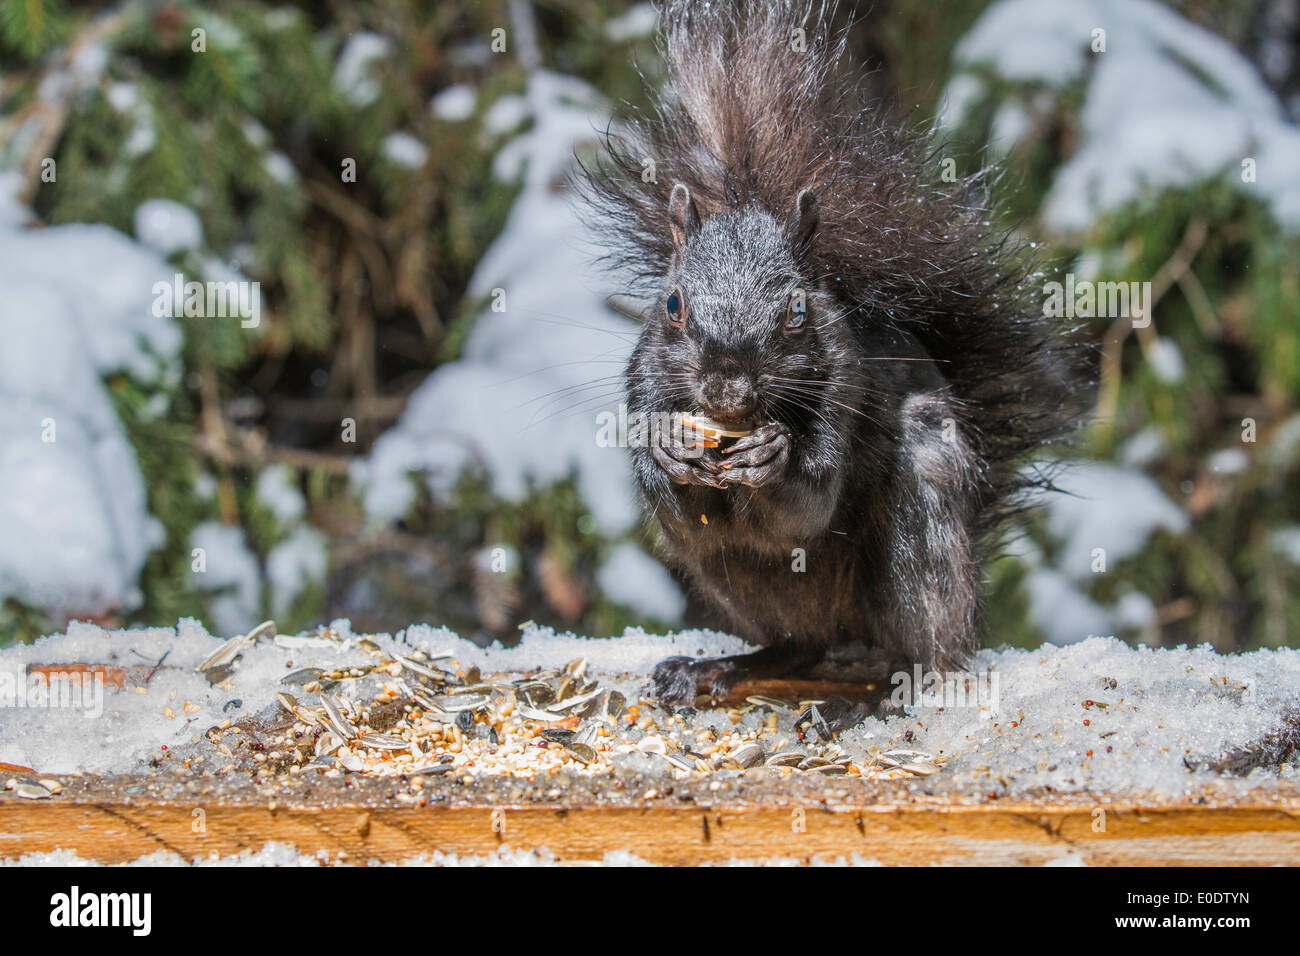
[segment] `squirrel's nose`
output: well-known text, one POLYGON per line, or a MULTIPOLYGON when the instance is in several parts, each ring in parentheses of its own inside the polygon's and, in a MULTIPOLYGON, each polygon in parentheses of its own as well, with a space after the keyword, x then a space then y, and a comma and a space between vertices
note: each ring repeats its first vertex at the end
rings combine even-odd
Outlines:
POLYGON ((753 381, 748 375, 731 373, 715 373, 705 377, 701 383, 698 396, 702 410, 710 417, 722 420, 741 420, 752 414, 756 408, 757 400, 753 381))

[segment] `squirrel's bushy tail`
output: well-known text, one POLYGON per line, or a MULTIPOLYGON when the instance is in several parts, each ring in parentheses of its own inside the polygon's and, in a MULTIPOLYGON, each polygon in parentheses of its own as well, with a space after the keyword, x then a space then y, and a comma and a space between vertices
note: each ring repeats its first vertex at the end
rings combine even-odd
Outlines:
POLYGON ((755 203, 784 219, 802 188, 814 190, 822 214, 809 259, 834 292, 857 313, 853 321, 897 326, 921 340, 949 382, 966 434, 984 464, 991 521, 1014 503, 1024 453, 1068 433, 1079 417, 1086 397, 1083 350, 1056 321, 1044 318, 1029 283, 1036 281, 1032 259, 990 211, 983 175, 957 178, 924 132, 900 128, 864 98, 858 78, 840 73, 846 34, 831 30, 829 5, 798 0, 670 0, 660 5, 661 45, 669 73, 653 113, 608 136, 608 161, 588 171, 587 193, 616 265, 632 278, 652 282, 663 275, 672 253, 668 197, 675 182, 687 184, 702 216, 755 203))
POLYGON ((610 165, 588 171, 589 197, 601 216, 595 224, 610 240, 612 258, 635 278, 653 281, 661 275, 672 251, 667 208, 673 184, 686 183, 702 217, 754 202, 784 216, 800 187, 825 180, 827 151, 818 141, 837 112, 830 74, 843 49, 845 36, 830 37, 823 8, 804 3, 733 1, 709 3, 670 0, 660 3, 660 49, 667 66, 667 80, 656 98, 653 115, 638 117, 607 137, 610 165), (796 27, 806 32, 796 40, 796 27))

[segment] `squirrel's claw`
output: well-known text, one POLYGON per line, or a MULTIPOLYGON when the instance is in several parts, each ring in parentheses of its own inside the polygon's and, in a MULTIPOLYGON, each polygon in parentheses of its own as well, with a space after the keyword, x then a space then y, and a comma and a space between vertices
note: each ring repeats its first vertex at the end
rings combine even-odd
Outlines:
POLYGON ((789 431, 785 425, 773 423, 740 440, 736 445, 723 451, 730 455, 722 464, 722 475, 728 482, 753 487, 761 487, 773 481, 783 474, 789 459, 790 449, 789 431), (743 447, 740 442, 748 442, 743 447))
POLYGON ((689 453, 689 449, 684 446, 661 445, 656 443, 651 446, 651 457, 675 484, 694 484, 719 489, 726 488, 724 482, 702 466, 703 459, 674 456, 673 452, 689 453))
POLYGON ((650 449, 652 459, 673 483, 681 485, 698 485, 721 490, 727 486, 717 473, 716 463, 704 456, 704 449, 708 447, 697 442, 688 444, 673 436, 671 432, 656 429, 651 436, 650 449))
POLYGON ((748 655, 739 655, 732 658, 714 658, 696 659, 685 657, 670 657, 656 664, 652 676, 654 697, 662 703, 679 704, 692 704, 700 693, 706 693, 717 701, 725 698, 742 674, 748 655))
POLYGON ((727 447, 721 449, 721 453, 729 457, 742 457, 737 454, 753 449, 765 447, 780 440, 789 441, 789 427, 783 423, 773 422, 759 427, 749 434, 738 439, 727 447))
POLYGON ((655 666, 652 676, 654 698, 662 703, 669 704, 689 704, 694 702, 697 695, 697 676, 694 659, 679 656, 667 658, 655 666))

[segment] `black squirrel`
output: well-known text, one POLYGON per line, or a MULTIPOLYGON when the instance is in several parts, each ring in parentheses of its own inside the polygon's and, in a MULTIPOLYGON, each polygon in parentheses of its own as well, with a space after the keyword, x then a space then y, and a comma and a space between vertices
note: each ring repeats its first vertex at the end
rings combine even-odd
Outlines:
MULTIPOLYGON (((613 262, 655 298, 626 371, 628 409, 653 421, 649 444, 633 449, 635 474, 672 563, 738 635, 763 649, 753 654, 719 659, 668 658, 654 672, 655 693, 664 701, 693 701, 698 691, 721 696, 740 678, 792 676, 808 672, 834 644, 867 643, 901 664, 948 671, 964 667, 979 644, 983 572, 1005 518, 1026 505, 1028 489, 1051 482, 1026 473, 1027 453, 1069 434, 1086 405, 1089 377, 1082 344, 1032 301, 1033 255, 993 216, 982 174, 945 182, 942 160, 925 134, 898 128, 864 101, 858 84, 837 79, 848 33, 831 29, 825 7, 767 0, 669 1, 659 11, 668 80, 652 114, 606 136, 607 160, 585 168, 587 208, 610 245, 613 262), (701 448, 690 432, 665 427, 673 412, 704 415, 727 428, 751 433, 719 448, 701 448)), ((862 715, 844 707, 841 725, 862 715)))

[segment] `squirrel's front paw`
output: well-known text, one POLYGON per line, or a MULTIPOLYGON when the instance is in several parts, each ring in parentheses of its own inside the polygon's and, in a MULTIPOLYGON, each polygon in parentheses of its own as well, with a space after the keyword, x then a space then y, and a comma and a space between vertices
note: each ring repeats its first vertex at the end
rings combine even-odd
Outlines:
POLYGON ((788 463, 790 452, 790 431, 784 423, 770 423, 739 439, 729 447, 721 450, 725 457, 720 467, 719 476, 728 483, 759 487, 769 484, 783 474, 788 463))
POLYGON ((651 441, 651 458, 673 483, 685 485, 692 484, 718 489, 726 488, 715 463, 705 459, 700 445, 688 445, 674 438, 670 433, 656 432, 651 441))

